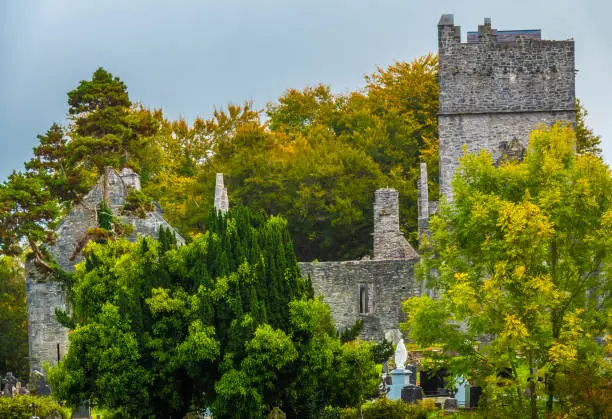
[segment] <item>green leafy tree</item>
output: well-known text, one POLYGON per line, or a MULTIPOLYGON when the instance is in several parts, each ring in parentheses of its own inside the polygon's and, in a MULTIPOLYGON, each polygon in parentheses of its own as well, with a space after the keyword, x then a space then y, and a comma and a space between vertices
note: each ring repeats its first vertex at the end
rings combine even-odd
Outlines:
MULTIPOLYGON (((523 162, 508 162, 496 167, 488 153, 464 156, 453 182, 454 200, 452 205, 445 205, 431 223, 431 239, 420 270, 428 285, 441 295, 437 300, 426 296, 411 298, 403 305, 409 319, 402 327, 416 343, 426 347, 436 345, 445 347, 442 357, 448 369, 458 375, 471 371, 471 379, 485 387, 485 401, 514 410, 517 415, 540 417, 538 396, 548 396, 548 412, 552 409, 553 397, 563 401, 568 395, 560 392, 557 383, 571 372, 602 359, 605 349, 595 343, 594 338, 609 333, 611 283, 609 279, 612 182, 609 169, 600 159, 591 154, 575 155, 575 134, 569 126, 556 125, 532 132, 527 153, 523 162)), ((609 377, 609 365, 592 373, 609 377)))
POLYGON ((5 182, 0 185, 0 243, 3 255, 18 255, 22 253, 21 245, 23 240, 30 246, 36 259, 40 264, 48 266, 46 257, 39 247, 41 242, 53 241, 55 224, 59 213, 58 203, 42 178, 32 173, 13 172, 5 182))
MULTIPOLYGON (((327 134, 324 138, 327 142, 333 141, 364 152, 378 167, 383 177, 378 185, 388 185, 400 191, 401 227, 406 233, 415 231, 414 216, 416 212, 416 180, 418 176, 418 162, 423 161, 428 163, 431 195, 435 198, 437 191, 438 163, 437 126, 438 95, 437 72, 437 57, 430 54, 408 63, 399 62, 365 77, 366 85, 365 90, 342 95, 333 95, 329 88, 321 85, 301 90, 290 89, 274 104, 269 105, 267 112, 270 119, 269 128, 276 133, 280 133, 294 141, 304 137, 309 144, 327 134)), ((367 247, 367 239, 362 243, 353 239, 354 248, 367 247)), ((346 258, 345 249, 338 249, 336 258, 346 258)), ((357 185, 365 180, 358 174, 352 182, 357 185)), ((368 209, 359 202, 356 207, 368 215, 368 209)), ((330 253, 326 248, 322 255, 330 253)))
POLYGON ((0 375, 11 372, 16 376, 25 379, 28 374, 28 349, 27 316, 25 289, 25 277, 23 267, 17 258, 2 256, 0 260, 0 313, 3 313, 0 317, 0 375))
POLYGON ((301 260, 345 258, 357 258, 370 251, 370 243, 368 239, 372 224, 372 199, 375 189, 380 185, 382 174, 376 164, 364 153, 336 140, 324 131, 311 134, 319 138, 280 147, 275 146, 275 136, 253 128, 239 132, 236 137, 255 137, 263 143, 256 154, 248 148, 241 149, 232 155, 232 159, 226 166, 227 182, 233 202, 237 202, 257 208, 264 208, 269 212, 286 216, 289 221, 297 252, 301 260))
POLYGON ((142 162, 146 162, 147 179, 151 174, 153 161, 146 155, 160 155, 154 137, 160 129, 160 115, 137 106, 133 106, 128 96, 127 87, 121 80, 102 68, 98 68, 93 74, 91 80, 82 80, 74 90, 68 92, 69 113, 74 123, 70 133, 71 140, 66 144, 66 153, 69 157, 69 164, 75 167, 84 167, 102 175, 104 167, 109 166, 117 168, 127 165, 139 170, 142 162))
POLYGON ((206 232, 178 249, 168 230, 161 230, 159 242, 149 239, 133 244, 120 239, 103 244, 91 243, 85 250, 86 257, 69 282, 71 312, 59 316, 71 329, 69 350, 64 359, 48 373, 57 398, 75 406, 82 400, 90 399, 102 407, 121 411, 130 417, 184 415, 191 406, 212 408, 216 417, 261 417, 275 405, 298 417, 313 417, 329 403, 356 403, 345 390, 348 384, 359 394, 369 394, 371 382, 377 383, 377 370, 370 344, 354 344, 345 350, 337 337, 328 307, 313 299, 310 283, 301 277, 285 220, 237 207, 225 215, 213 211, 205 221, 206 232), (355 359, 362 363, 358 371, 347 369, 355 359), (343 371, 344 379, 333 376, 336 370, 343 371), (119 392, 126 385, 131 390, 119 392))
MULTIPOLYGON (((143 182, 143 190, 163 207, 166 218, 186 237, 203 229, 205 219, 212 206, 212 189, 208 181, 215 177, 203 179, 204 176, 198 173, 202 170, 212 174, 220 160, 225 160, 232 152, 229 139, 233 138, 238 127, 245 125, 260 125, 258 112, 253 109, 251 104, 246 103, 242 105, 229 105, 226 110, 215 110, 213 117, 206 120, 197 117, 190 127, 184 120, 172 121, 165 120, 158 114, 154 115, 160 119, 160 128, 154 139, 160 152, 155 172, 150 177, 152 181, 143 182), (225 152, 224 157, 210 158, 217 154, 221 154, 225 152)), ((244 146, 253 152, 252 145, 244 146)))
POLYGON ((581 154, 586 153, 590 153, 601 157, 601 137, 593 133, 592 129, 587 126, 585 120, 588 115, 588 111, 586 109, 581 103, 579 99, 576 99, 576 125, 575 129, 576 133, 576 151, 581 154))
POLYGON ((68 93, 69 114, 74 118, 77 135, 101 138, 109 134, 121 134, 128 108, 132 105, 127 92, 127 86, 118 78, 100 67, 93 74, 91 80, 84 80, 80 82, 78 87, 68 93))
POLYGON ((359 258, 371 252, 372 200, 376 189, 385 185, 400 190, 401 228, 416 239, 416 183, 419 160, 428 162, 431 195, 435 198, 437 187, 437 57, 429 55, 407 63, 396 63, 367 77, 363 91, 335 95, 329 87, 321 85, 299 89, 290 89, 266 109, 267 118, 264 122, 248 103, 242 106, 231 105, 225 110, 219 110, 208 120, 196 120, 191 127, 183 121, 170 122, 162 128, 163 134, 160 138, 168 163, 144 189, 161 204, 169 221, 185 235, 202 230, 205 218, 213 202, 212 192, 216 173, 224 172, 231 202, 287 217, 299 260, 342 260, 359 258))
POLYGON ((38 397, 30 395, 22 395, 15 397, 4 397, 0 398, 0 416, 4 419, 23 419, 32 417, 32 405, 35 404, 35 412, 37 417, 52 417, 64 419, 68 419, 72 417, 72 413, 71 409, 62 406, 49 397, 38 397))
POLYGON ((68 140, 65 130, 59 125, 54 122, 44 135, 38 135, 39 145, 33 148, 34 155, 32 159, 25 163, 26 170, 39 176, 45 183, 51 193, 66 210, 72 202, 77 200, 85 193, 91 182, 91 176, 78 167, 71 165, 67 146, 68 140))

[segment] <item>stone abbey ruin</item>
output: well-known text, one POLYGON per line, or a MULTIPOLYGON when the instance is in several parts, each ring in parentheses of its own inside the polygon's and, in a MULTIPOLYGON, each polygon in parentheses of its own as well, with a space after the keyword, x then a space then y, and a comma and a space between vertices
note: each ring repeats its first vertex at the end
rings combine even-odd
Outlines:
MULTIPOLYGON (((73 271, 75 265, 84 259, 80 251, 88 237, 88 230, 98 226, 97 210, 100 202, 107 196, 113 214, 120 217, 123 223, 133 226, 129 239, 135 241, 138 235, 158 237, 160 227, 172 228, 162 217, 160 208, 156 207, 142 217, 130 214, 120 215, 129 189, 140 190, 140 177, 130 169, 123 169, 120 174, 111 168, 107 168, 105 173, 91 191, 74 207, 56 229, 57 237, 54 245, 48 247, 48 251, 63 270, 73 271)), ((55 310, 67 310, 65 290, 59 283, 50 278, 48 274, 42 274, 33 261, 26 264, 26 287, 28 318, 28 330, 30 370, 42 372, 42 362, 55 363, 65 355, 68 339, 68 330, 57 321, 55 310)), ((177 242, 183 243, 183 239, 176 233, 177 242)))
MULTIPOLYGON (((454 26, 453 15, 442 15, 438 25, 440 108, 439 106, 440 194, 452 200, 450 181, 465 146, 469 153, 487 149, 497 162, 507 158, 521 158, 526 147, 530 131, 540 124, 551 124, 557 121, 575 122, 575 72, 573 40, 556 41, 542 40, 540 30, 524 30, 502 31, 493 29, 489 18, 474 32, 467 32, 467 42, 461 42, 460 26, 454 26)), ((337 328, 342 329, 352 326, 358 319, 363 320, 362 338, 399 340, 398 324, 402 320, 401 301, 427 291, 414 277, 414 267, 420 256, 404 238, 399 228, 398 192, 392 189, 379 189, 375 195, 372 258, 341 262, 317 262, 299 263, 304 275, 310 275, 316 293, 322 296, 330 306, 337 328)), ((57 229, 57 241, 48 250, 63 269, 70 272, 81 259, 79 243, 87 239, 87 230, 97 225, 96 207, 104 197, 108 197, 113 214, 134 227, 130 239, 135 240, 138 235, 157 237, 160 227, 171 228, 164 220, 158 207, 146 213, 144 218, 120 214, 129 188, 140 189, 139 176, 127 168, 118 172, 108 168, 98 183, 79 205, 75 206, 57 229)), ((56 363, 66 351, 67 331, 56 320, 55 309, 66 310, 65 291, 31 263, 26 266, 30 369, 41 371, 42 362, 56 363)), ((426 168, 423 162, 420 168, 418 215, 419 235, 426 234, 430 215, 435 213, 438 203, 429 201, 426 168)), ((215 193, 215 207, 224 213, 229 207, 227 191, 223 184, 222 175, 218 175, 215 193)))

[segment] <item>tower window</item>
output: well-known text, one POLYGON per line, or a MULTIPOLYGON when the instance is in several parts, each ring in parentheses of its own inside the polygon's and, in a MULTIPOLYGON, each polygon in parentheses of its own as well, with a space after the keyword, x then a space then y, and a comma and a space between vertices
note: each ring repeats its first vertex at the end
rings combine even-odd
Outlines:
POLYGON ((370 312, 369 307, 369 302, 368 287, 365 285, 360 285, 359 291, 359 295, 360 301, 359 299, 360 314, 367 314, 370 312))

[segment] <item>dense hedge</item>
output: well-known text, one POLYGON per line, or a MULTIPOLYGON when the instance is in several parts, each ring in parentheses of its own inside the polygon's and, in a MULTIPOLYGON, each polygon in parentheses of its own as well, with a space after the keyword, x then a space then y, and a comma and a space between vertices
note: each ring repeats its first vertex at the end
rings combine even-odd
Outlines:
POLYGON ((0 418, 5 419, 29 419, 32 415, 32 410, 31 406, 34 402, 36 406, 36 415, 42 419, 60 416, 63 419, 69 419, 72 413, 70 408, 63 407, 49 397, 42 397, 26 395, 11 397, 0 397, 0 418))

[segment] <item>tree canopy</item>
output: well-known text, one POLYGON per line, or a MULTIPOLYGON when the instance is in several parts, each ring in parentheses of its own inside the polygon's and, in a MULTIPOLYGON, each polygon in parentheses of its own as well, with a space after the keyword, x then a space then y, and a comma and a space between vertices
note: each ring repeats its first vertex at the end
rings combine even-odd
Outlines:
POLYGON ((16 377, 27 377, 29 369, 28 362, 28 349, 27 316, 24 271, 20 259, 3 256, 0 259, 0 314, 0 335, 2 340, 0 344, 0 375, 4 375, 8 372, 12 372, 16 377))
POLYGON ((2 253, 8 255, 20 254, 24 243, 33 251, 40 265, 49 266, 50 261, 40 249, 41 244, 53 243, 56 224, 83 195, 89 191, 106 166, 116 167, 132 167, 141 173, 145 180, 156 171, 161 150, 154 136, 160 129, 161 112, 151 112, 130 103, 125 83, 100 67, 94 73, 91 80, 81 81, 77 88, 68 93, 69 113, 74 124, 64 128, 55 122, 45 133, 38 136, 39 144, 33 149, 34 155, 25 165, 25 171, 13 172, 0 187, 0 197, 3 203, 0 207, 0 245, 2 253))
MULTIPOLYGON (((375 189, 385 186, 396 188, 400 195, 400 227, 411 241, 417 242, 416 219, 418 162, 427 162, 430 198, 436 201, 438 192, 437 108, 438 104, 437 57, 430 54, 408 62, 397 62, 365 77, 363 89, 341 94, 333 93, 330 86, 319 85, 286 91, 263 111, 247 103, 216 110, 209 119, 197 118, 190 125, 184 120, 167 120, 161 110, 149 110, 131 102, 124 82, 101 67, 88 80, 83 80, 68 95, 68 113, 72 123, 65 127, 54 123, 46 133, 39 135, 33 158, 26 163, 26 170, 3 183, 7 195, 29 196, 24 208, 32 214, 20 219, 18 208, 8 207, 0 210, 0 238, 4 253, 15 253, 23 239, 31 246, 52 240, 54 224, 89 190, 106 166, 131 168, 140 174, 143 191, 161 205, 167 219, 185 238, 203 231, 207 215, 213 205, 215 173, 224 172, 231 202, 286 217, 298 258, 304 261, 357 259, 371 252, 372 203, 375 189)), ((598 155, 601 139, 585 124, 586 110, 577 102, 577 152, 598 155)))
POLYGON ((575 409, 588 417, 603 417, 602 410, 609 413, 609 399, 588 400, 588 390, 609 388, 612 369, 603 355, 612 348, 595 342, 609 333, 612 283, 609 278, 611 264, 612 180, 609 168, 593 154, 575 154, 575 133, 570 126, 558 125, 533 131, 524 161, 507 161, 496 168, 488 152, 464 156, 452 183, 454 194, 453 205, 446 204, 431 221, 431 235, 420 271, 428 286, 441 296, 436 299, 424 296, 409 299, 403 306, 409 318, 402 328, 422 347, 443 347, 443 353, 430 353, 432 359, 442 361, 450 371, 458 375, 471 371, 469 379, 485 388, 485 398, 490 404, 505 405, 519 416, 540 417, 538 398, 546 395, 550 412, 554 397, 566 409, 575 409), (568 380, 577 374, 583 378, 583 389, 573 393, 563 392, 568 380), (589 370, 588 380, 579 372, 589 370))
POLYGON ((224 172, 231 202, 286 216, 299 260, 339 260, 359 258, 371 252, 372 207, 375 190, 384 185, 400 190, 402 229, 416 239, 416 186, 418 161, 429 162, 432 196, 437 194, 437 56, 429 55, 407 63, 396 63, 367 77, 364 90, 335 95, 328 86, 319 85, 302 89, 289 89, 275 102, 268 105, 264 119, 248 105, 230 105, 226 111, 217 111, 208 121, 196 120, 191 129, 182 124, 169 126, 172 136, 166 138, 168 149, 198 150, 194 153, 181 151, 174 167, 161 170, 156 182, 147 183, 145 190, 156 199, 169 204, 168 220, 183 233, 200 229, 207 209, 211 207, 215 173, 224 172), (173 142, 188 145, 179 148, 173 142))
POLYGON ((309 281, 301 277, 285 220, 237 207, 224 216, 213 211, 206 221, 206 232, 178 249, 168 231, 162 231, 159 242, 145 237, 135 244, 120 240, 101 245, 92 242, 86 250, 86 258, 77 268, 69 284, 70 315, 61 316, 72 329, 67 356, 48 373, 55 397, 75 407, 84 399, 106 408, 119 410, 130 417, 184 415, 189 409, 210 407, 216 417, 260 417, 276 405, 294 417, 316 417, 325 406, 356 406, 377 389, 379 369, 373 361, 373 344, 357 341, 342 343, 333 325, 329 308, 314 298, 309 281))

